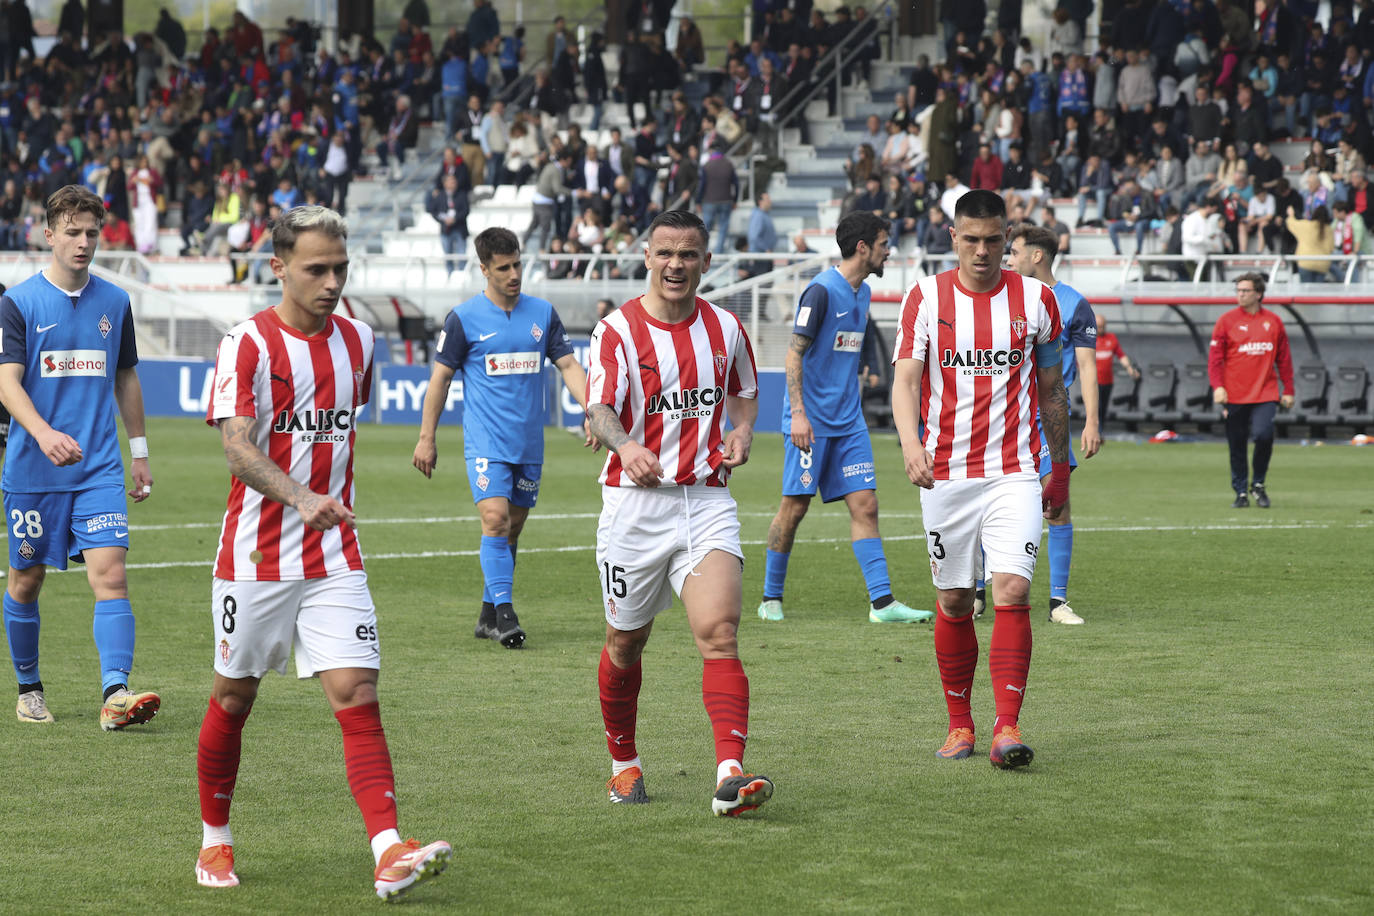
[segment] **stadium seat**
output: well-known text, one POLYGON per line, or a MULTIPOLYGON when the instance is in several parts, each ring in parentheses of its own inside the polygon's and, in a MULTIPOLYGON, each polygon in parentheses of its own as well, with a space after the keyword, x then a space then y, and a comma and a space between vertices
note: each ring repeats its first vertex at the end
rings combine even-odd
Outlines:
POLYGON ((1183 417, 1177 406, 1177 393, 1179 377, 1177 367, 1172 364, 1157 363, 1149 365, 1143 373, 1139 386, 1138 402, 1134 410, 1123 411, 1118 417, 1128 422, 1139 422, 1145 420, 1161 422, 1173 422, 1183 417))
POLYGON ((1184 366, 1179 385, 1178 403, 1186 418, 1192 420, 1209 423, 1217 419, 1217 411, 1213 405, 1212 394, 1207 365, 1203 363, 1191 363, 1184 366))
POLYGON ((1294 419, 1298 422, 1313 424, 1324 424, 1334 422, 1337 418, 1330 410, 1331 375, 1324 365, 1312 364, 1299 367, 1295 373, 1295 404, 1294 419))
POLYGON ((1369 393, 1370 381, 1368 369, 1362 366, 1342 366, 1337 369, 1333 384, 1335 405, 1340 413, 1340 423, 1366 423, 1374 421, 1374 417, 1370 411, 1369 393))
POLYGON ((1111 409, 1114 405, 1124 407, 1124 412, 1131 412, 1138 411, 1140 392, 1142 382, 1140 378, 1130 378, 1125 384, 1129 385, 1129 389, 1123 389, 1123 393, 1119 394, 1111 399, 1111 403, 1108 406, 1108 419, 1119 419, 1118 412, 1111 409))

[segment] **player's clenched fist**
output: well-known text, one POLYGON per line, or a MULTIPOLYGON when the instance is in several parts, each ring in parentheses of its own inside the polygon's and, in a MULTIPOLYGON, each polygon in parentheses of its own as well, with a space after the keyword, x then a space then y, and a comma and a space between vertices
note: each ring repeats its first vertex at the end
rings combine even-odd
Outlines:
POLYGON ((36 437, 42 451, 55 466, 61 467, 68 466, 78 463, 82 457, 82 450, 77 441, 67 434, 54 430, 49 431, 36 437))
POLYGON ((921 444, 915 443, 910 445, 903 445, 903 454, 906 472, 909 479, 913 484, 930 490, 934 485, 933 468, 930 455, 921 444))
POLYGON ((355 514, 334 498, 311 492, 297 502, 296 508, 305 523, 314 530, 325 531, 345 523, 352 528, 357 528, 355 514))
POLYGON ((751 450, 753 434, 752 429, 747 427, 735 427, 726 435, 723 445, 723 463, 728 469, 740 466, 747 462, 751 450))
POLYGON ((658 487, 664 474, 663 468, 653 453, 643 446, 633 442, 625 442, 618 451, 624 472, 640 487, 658 487))

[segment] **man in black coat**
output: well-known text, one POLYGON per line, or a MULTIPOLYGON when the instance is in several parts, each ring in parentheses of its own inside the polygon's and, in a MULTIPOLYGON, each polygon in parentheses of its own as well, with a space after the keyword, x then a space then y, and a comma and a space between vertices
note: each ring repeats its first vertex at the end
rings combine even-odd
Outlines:
POLYGON ((469 206, 470 177, 465 164, 460 161, 458 170, 444 175, 442 188, 429 191, 426 203, 426 209, 439 225, 441 245, 445 254, 448 274, 452 275, 458 268, 458 257, 466 251, 467 221, 469 206))

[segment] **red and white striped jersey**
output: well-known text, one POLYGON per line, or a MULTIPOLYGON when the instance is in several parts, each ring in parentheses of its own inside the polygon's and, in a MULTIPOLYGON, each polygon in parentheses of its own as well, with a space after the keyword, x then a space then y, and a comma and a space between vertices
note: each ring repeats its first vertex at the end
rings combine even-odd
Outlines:
POLYGON ((1040 443, 1035 346, 1054 342, 1062 335, 1058 304, 1049 286, 1005 269, 999 286, 987 293, 970 293, 957 281, 957 268, 922 278, 906 292, 902 304, 893 358, 924 360, 920 414, 925 425, 924 447, 933 454, 933 473, 936 480, 992 477, 1021 472, 1037 472, 1040 443))
MULTIPOLYGON (((356 416, 370 398, 374 334, 363 322, 334 315, 322 333, 308 337, 282 323, 270 307, 232 329, 220 343, 207 421, 212 425, 231 417, 253 417, 252 440, 285 474, 314 492, 331 495, 351 510, 354 497, 353 463, 356 416)), ((321 533, 308 527, 296 510, 268 498, 233 477, 215 565, 214 577, 235 581, 307 580, 364 568, 356 532, 345 524, 321 533)))
MULTIPOLYGON (((588 404, 605 404, 615 409, 630 437, 654 453, 665 471, 664 484, 726 486, 726 474, 722 468, 726 396, 757 398, 757 373, 751 345, 738 317, 698 297, 693 315, 677 324, 665 324, 649 316, 638 297, 598 323, 591 340, 588 404)), ((637 486, 623 471, 619 456, 610 452, 599 481, 608 486, 637 486)))

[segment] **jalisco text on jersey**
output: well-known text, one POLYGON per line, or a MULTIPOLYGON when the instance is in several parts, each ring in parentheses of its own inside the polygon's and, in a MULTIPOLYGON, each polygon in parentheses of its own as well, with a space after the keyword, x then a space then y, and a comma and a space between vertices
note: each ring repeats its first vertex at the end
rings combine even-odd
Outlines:
POLYGON ((724 389, 719 386, 707 388, 695 388, 650 395, 647 409, 649 414, 681 411, 713 406, 720 403, 724 397, 724 389))
POLYGON ((941 366, 945 368, 968 368, 981 369, 988 368, 1019 367, 1026 357, 1023 350, 968 349, 963 351, 944 349, 941 356, 941 366))

